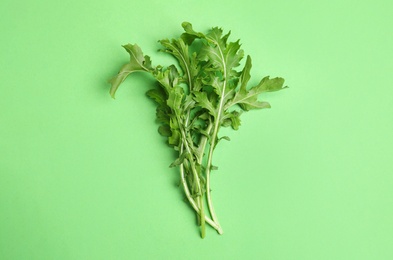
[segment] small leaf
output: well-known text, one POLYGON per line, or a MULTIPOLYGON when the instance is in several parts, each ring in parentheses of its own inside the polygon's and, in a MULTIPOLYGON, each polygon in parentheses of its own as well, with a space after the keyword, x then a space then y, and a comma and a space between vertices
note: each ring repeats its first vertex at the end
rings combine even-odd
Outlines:
POLYGON ((163 88, 158 88, 156 89, 151 89, 148 91, 146 93, 147 96, 152 99, 157 103, 160 104, 160 105, 165 103, 167 98, 167 97, 166 93, 161 89, 163 88))
POLYGON ((183 40, 187 45, 191 45, 193 41, 197 38, 203 38, 205 37, 204 34, 194 31, 192 27, 192 24, 188 22, 184 22, 183 21, 182 26, 185 31, 186 32, 182 34, 181 37, 183 40))
POLYGON ((191 95, 187 95, 185 98, 184 103, 184 110, 188 110, 194 108, 195 106, 195 102, 191 95))
POLYGON ((204 129, 200 129, 199 131, 201 135, 202 135, 208 138, 209 140, 210 136, 209 133, 205 130, 204 129))
POLYGON ((171 130, 172 134, 169 138, 168 136, 168 142, 169 144, 174 146, 177 147, 179 145, 180 141, 181 135, 179 130, 171 130))
POLYGON ((159 134, 163 136, 168 137, 172 136, 172 132, 169 126, 170 125, 163 125, 159 126, 158 130, 159 134))
POLYGON ((222 120, 222 125, 226 127, 229 126, 231 126, 234 130, 238 130, 241 124, 240 117, 241 113, 235 110, 231 112, 226 112, 222 120))
POLYGON ((178 121, 177 122, 176 116, 172 116, 169 121, 169 124, 172 134, 169 138, 168 136, 168 143, 173 146, 178 147, 180 143, 181 137, 181 133, 180 133, 178 121))
POLYGON ((159 105, 156 110, 156 114, 157 122, 170 125, 170 112, 171 114, 170 108, 165 104, 161 104, 163 105, 159 105))
POLYGON ((267 102, 263 102, 255 100, 254 99, 254 98, 249 97, 251 98, 245 99, 238 105, 244 110, 247 111, 254 109, 260 109, 267 108, 271 108, 270 104, 267 102))
POLYGON ((195 92, 194 94, 196 103, 203 108, 208 110, 210 114, 214 117, 216 116, 217 112, 216 108, 214 106, 209 100, 207 96, 206 92, 195 92))
POLYGON ((184 152, 178 157, 180 158, 178 158, 172 163, 171 164, 169 167, 171 167, 171 168, 179 165, 183 163, 186 158, 188 154, 188 152, 184 152))
POLYGON ((171 108, 176 112, 180 112, 181 107, 184 94, 183 90, 181 87, 177 86, 177 87, 172 88, 169 94, 167 101, 167 105, 171 108))
POLYGON ((152 72, 153 75, 163 88, 167 94, 168 93, 169 93, 173 87, 178 85, 179 83, 179 74, 175 66, 173 65, 172 65, 165 69, 161 68, 163 67, 158 67, 153 71, 152 72))
POLYGON ((224 137, 220 137, 219 140, 224 140, 222 139, 229 141, 230 141, 230 138, 227 136, 222 136, 224 137))

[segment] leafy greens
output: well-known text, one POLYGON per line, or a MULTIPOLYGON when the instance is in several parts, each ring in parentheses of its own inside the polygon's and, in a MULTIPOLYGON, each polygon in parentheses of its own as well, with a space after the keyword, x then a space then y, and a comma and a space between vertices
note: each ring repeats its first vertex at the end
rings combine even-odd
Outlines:
POLYGON ((218 137, 220 127, 231 127, 236 131, 240 125, 240 116, 242 112, 255 109, 270 108, 269 103, 258 100, 258 96, 265 92, 277 91, 283 89, 284 79, 279 77, 273 78, 265 77, 255 86, 249 86, 251 63, 251 57, 247 56, 243 70, 238 70, 241 60, 245 57, 239 41, 227 42, 231 32, 223 35, 223 29, 216 27, 212 28, 205 34, 195 31, 190 23, 184 22, 182 26, 184 31, 179 38, 170 40, 166 39, 159 41, 163 47, 161 51, 172 55, 177 61, 178 65, 162 66, 153 66, 150 57, 144 54, 137 44, 128 44, 123 46, 130 56, 130 62, 123 65, 118 74, 110 80, 110 93, 113 99, 119 86, 129 75, 135 72, 148 72, 158 81, 157 87, 147 91, 147 95, 157 103, 156 117, 160 124, 158 132, 168 140, 168 144, 178 152, 178 157, 169 167, 179 167, 181 181, 186 197, 198 216, 198 222, 201 228, 201 236, 205 238, 205 229, 206 223, 213 227, 219 234, 223 233, 212 203, 210 184, 211 171, 218 168, 212 165, 214 149, 221 140, 229 140, 228 136, 218 137))

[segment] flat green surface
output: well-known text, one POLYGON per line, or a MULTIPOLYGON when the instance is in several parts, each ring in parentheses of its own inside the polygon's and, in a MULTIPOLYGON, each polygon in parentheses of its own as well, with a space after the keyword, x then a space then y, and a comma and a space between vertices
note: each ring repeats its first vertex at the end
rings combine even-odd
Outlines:
POLYGON ((391 1, 257 1, 253 0, 233 1, 132 1, 114 0, 92 1, 20 1, 2 0, 0 7, 0 259, 215 259, 338 260, 360 259, 381 260, 393 259, 393 22, 391 1), (238 132, 226 130, 232 141, 219 143, 213 163, 220 168, 212 177, 213 200, 225 233, 221 237, 209 227, 205 240, 200 239, 193 212, 183 200, 177 170, 168 168, 175 156, 157 133, 154 103, 144 95, 154 81, 146 75, 133 75, 118 92, 116 101, 110 98, 108 80, 128 58, 120 44, 136 43, 158 64, 172 62, 156 51, 159 47, 157 40, 178 35, 183 21, 190 21, 199 32, 216 25, 232 31, 232 40, 241 39, 243 50, 253 58, 252 82, 266 75, 285 77, 289 89, 263 96, 272 106, 271 110, 252 111, 242 116, 242 126, 238 132))

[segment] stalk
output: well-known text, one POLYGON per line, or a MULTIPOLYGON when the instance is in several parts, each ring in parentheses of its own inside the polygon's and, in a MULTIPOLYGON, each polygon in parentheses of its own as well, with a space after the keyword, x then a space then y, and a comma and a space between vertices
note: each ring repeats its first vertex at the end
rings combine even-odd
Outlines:
POLYGON ((208 159, 206 167, 206 190, 207 202, 210 213, 213 221, 220 227, 214 208, 211 197, 210 182, 210 176, 212 164, 212 157, 215 144, 215 140, 217 137, 217 130, 213 131, 213 132, 211 144, 209 148, 208 159))
POLYGON ((213 132, 211 136, 211 140, 209 149, 208 158, 206 169, 206 186, 207 202, 210 213, 213 221, 220 227, 214 208, 211 197, 210 184, 210 176, 212 164, 212 159, 213 153, 216 143, 218 132, 220 126, 221 120, 221 116, 224 105, 224 98, 227 82, 227 70, 225 61, 223 53, 219 43, 212 39, 208 39, 216 45, 219 50, 223 66, 223 86, 220 98, 220 100, 217 114, 215 118, 214 127, 213 132))
MULTIPOLYGON (((196 182, 198 191, 197 200, 199 204, 200 208, 200 214, 201 234, 202 238, 204 238, 205 234, 205 216, 203 202, 202 197, 203 199, 203 194, 199 176, 195 166, 195 163, 192 152, 187 141, 187 137, 183 128, 181 128, 180 130, 182 137, 182 146, 184 146, 187 152, 188 156, 187 155, 190 165, 190 167, 194 177, 194 181, 196 182)), ((177 119, 180 123, 180 118, 181 117, 177 116, 177 119)))
MULTIPOLYGON (((201 214, 200 209, 197 205, 190 192, 185 178, 184 170, 184 166, 182 163, 180 166, 181 177, 181 181, 183 185, 186 196, 190 204, 200 217, 201 214)), ((207 223, 215 229, 216 229, 219 234, 221 234, 223 233, 221 227, 217 226, 215 222, 212 219, 205 215, 205 219, 206 223, 207 223)))
MULTIPOLYGON (((181 131, 183 140, 180 151, 183 152, 185 142, 187 144, 186 148, 189 155, 190 166, 194 175, 194 180, 197 182, 198 192, 200 194, 195 202, 190 194, 188 186, 184 174, 184 165, 182 164, 180 165, 181 175, 182 181, 186 195, 191 204, 197 212, 199 212, 199 219, 201 227, 201 237, 204 238, 205 236, 205 221, 208 220, 208 223, 214 227, 219 233, 222 233, 220 226, 215 223, 206 216, 204 211, 204 207, 203 192, 201 186, 200 180, 198 176, 198 173, 195 167, 194 159, 190 149, 187 143, 187 137, 184 131, 181 131)), ((191 94, 193 87, 193 80, 191 77, 191 72, 185 57, 183 55, 176 47, 175 49, 182 60, 178 60, 185 66, 188 82, 189 94, 191 94)), ((186 130, 189 125, 190 113, 190 108, 186 112, 186 117, 184 125, 186 130)), ((197 164, 202 165, 202 156, 197 157, 197 164)), ((203 146, 202 153, 205 149, 206 141, 202 142, 203 146)))
MULTIPOLYGON (((181 181, 183 185, 186 196, 191 205, 200 217, 199 220, 201 220, 201 216, 204 216, 206 222, 216 230, 219 234, 223 234, 223 231, 220 225, 213 220, 207 216, 205 214, 203 208, 198 207, 203 203, 203 199, 201 196, 201 199, 196 201, 193 198, 190 193, 185 176, 184 164, 180 164, 181 181)), ((200 146, 202 151, 205 151, 207 143, 207 139, 208 140, 206 136, 202 136, 199 145, 200 146)), ((210 132, 213 126, 210 122, 206 129, 207 133, 211 133, 210 132)), ((202 164, 202 157, 198 157, 197 163, 202 164)), ((183 143, 181 149, 182 152, 184 148, 184 144, 183 143)))

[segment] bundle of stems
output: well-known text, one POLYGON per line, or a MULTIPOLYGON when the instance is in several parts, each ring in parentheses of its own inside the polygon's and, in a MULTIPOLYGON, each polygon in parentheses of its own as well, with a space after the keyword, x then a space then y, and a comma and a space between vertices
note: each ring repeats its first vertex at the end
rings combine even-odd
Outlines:
POLYGON ((110 93, 113 98, 120 84, 131 74, 135 72, 146 72, 151 74, 157 81, 156 87, 147 91, 147 95, 157 103, 156 115, 159 126, 158 132, 167 138, 168 144, 178 152, 178 158, 169 166, 179 167, 181 183, 188 201, 196 213, 201 230, 201 237, 205 237, 206 223, 215 229, 219 234, 223 233, 213 206, 211 191, 211 171, 218 169, 213 164, 213 154, 218 143, 222 140, 229 140, 228 136, 219 136, 220 127, 230 127, 237 131, 240 125, 240 115, 245 111, 270 107, 269 103, 257 99, 261 93, 283 89, 284 79, 279 77, 274 78, 264 77, 254 86, 247 86, 250 79, 251 57, 247 56, 243 70, 237 70, 244 55, 238 40, 234 42, 227 42, 231 32, 224 34, 222 29, 214 27, 205 34, 193 30, 191 23, 183 22, 184 31, 179 38, 170 40, 166 39, 159 41, 163 47, 160 51, 170 54, 177 60, 177 64, 166 66, 153 66, 150 57, 144 54, 137 44, 128 44, 123 46, 130 55, 130 62, 123 65, 118 74, 110 80, 111 86, 110 93))

